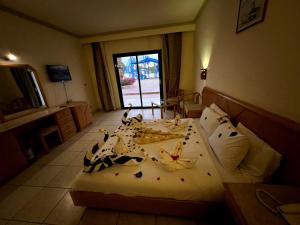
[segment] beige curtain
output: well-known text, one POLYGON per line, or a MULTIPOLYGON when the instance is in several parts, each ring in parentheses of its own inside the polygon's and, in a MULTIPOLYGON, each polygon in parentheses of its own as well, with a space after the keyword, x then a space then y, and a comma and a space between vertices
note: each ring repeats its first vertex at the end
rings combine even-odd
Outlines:
POLYGON ((114 107, 112 95, 110 90, 109 83, 110 78, 108 73, 106 67, 103 54, 102 52, 100 43, 92 43, 93 56, 94 58, 95 71, 97 83, 99 95, 103 108, 105 111, 109 111, 114 110, 115 107, 114 107))
POLYGON ((181 33, 172 33, 170 34, 165 34, 163 37, 163 56, 165 75, 165 85, 167 98, 170 97, 175 97, 175 93, 176 91, 179 87, 180 76, 181 58, 181 52, 182 40, 181 42, 182 37, 181 33))

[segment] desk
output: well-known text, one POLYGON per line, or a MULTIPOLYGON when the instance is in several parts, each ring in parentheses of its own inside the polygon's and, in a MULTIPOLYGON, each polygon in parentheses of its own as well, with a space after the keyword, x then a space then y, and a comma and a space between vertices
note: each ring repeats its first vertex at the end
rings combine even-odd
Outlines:
MULTIPOLYGON (((33 146, 40 146, 40 140, 37 135, 39 129, 46 126, 57 125, 61 132, 64 141, 66 141, 79 131, 88 125, 92 122, 92 117, 86 102, 75 102, 66 105, 51 107, 46 109, 36 110, 32 113, 21 116, 15 119, 10 120, 0 124, 0 147, 1 145, 0 154, 0 184, 4 182, 17 174, 28 165, 28 161, 26 157, 26 151, 33 146)), ((38 147, 38 151, 41 152, 41 151, 38 147)))
POLYGON ((280 201, 284 204, 288 204, 293 203, 300 202, 300 187, 283 186, 279 185, 257 184, 249 184, 229 183, 225 183, 225 194, 226 202, 230 209, 238 225, 288 225, 285 221, 279 214, 275 214, 271 212, 267 209, 258 201, 256 197, 255 190, 258 188, 265 190, 270 193, 274 196, 280 201))

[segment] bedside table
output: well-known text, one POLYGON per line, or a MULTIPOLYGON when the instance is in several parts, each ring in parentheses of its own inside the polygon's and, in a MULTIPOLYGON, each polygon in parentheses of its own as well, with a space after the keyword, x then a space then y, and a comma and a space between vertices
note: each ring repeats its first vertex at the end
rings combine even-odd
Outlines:
POLYGON ((286 225, 288 224, 283 218, 280 214, 275 214, 270 211, 263 206, 257 199, 255 192, 257 188, 263 189, 271 194, 284 204, 295 203, 300 202, 300 187, 284 186, 279 185, 259 184, 251 184, 229 183, 224 183, 225 191, 225 196, 226 202, 232 213, 238 225, 286 225))

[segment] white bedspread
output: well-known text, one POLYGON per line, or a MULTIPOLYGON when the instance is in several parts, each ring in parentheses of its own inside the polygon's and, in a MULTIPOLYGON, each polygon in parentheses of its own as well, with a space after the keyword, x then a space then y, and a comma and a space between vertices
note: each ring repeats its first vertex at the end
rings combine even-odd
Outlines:
POLYGON ((148 197, 169 198, 181 200, 208 201, 222 201, 224 191, 222 181, 208 151, 205 142, 201 136, 193 120, 188 121, 192 127, 190 132, 187 127, 184 134, 190 133, 190 138, 187 140, 180 138, 149 144, 142 145, 146 152, 159 158, 159 149, 161 147, 170 152, 175 148, 176 143, 180 140, 185 141, 184 150, 184 154, 189 155, 193 155, 198 158, 194 168, 179 170, 172 172, 166 170, 156 162, 154 162, 149 158, 136 167, 130 167, 119 165, 115 165, 100 172, 89 174, 83 173, 78 177, 73 185, 73 190, 89 191, 94 192, 100 192, 106 194, 119 194, 125 196, 141 196, 148 197), (138 179, 134 174, 140 171, 144 174, 138 179))

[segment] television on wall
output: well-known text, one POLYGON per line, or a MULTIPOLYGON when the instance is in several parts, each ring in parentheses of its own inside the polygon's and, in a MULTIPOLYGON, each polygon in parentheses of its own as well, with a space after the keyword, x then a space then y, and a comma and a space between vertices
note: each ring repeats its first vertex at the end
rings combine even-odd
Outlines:
POLYGON ((69 81, 72 80, 70 72, 68 66, 64 65, 46 65, 46 67, 50 80, 50 81, 55 82, 69 81))

